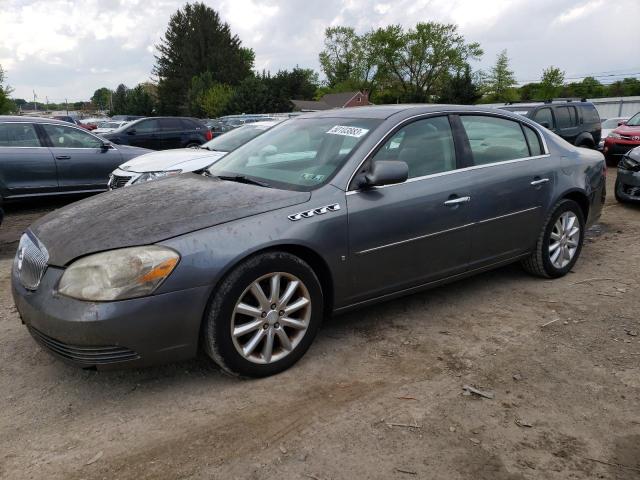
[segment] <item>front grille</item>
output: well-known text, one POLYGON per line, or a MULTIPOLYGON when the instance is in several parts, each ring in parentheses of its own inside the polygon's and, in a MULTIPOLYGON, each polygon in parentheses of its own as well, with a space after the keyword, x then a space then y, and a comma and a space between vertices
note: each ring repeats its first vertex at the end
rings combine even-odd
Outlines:
POLYGON ((15 260, 16 270, 21 284, 28 290, 36 290, 38 287, 46 269, 49 257, 47 250, 37 239, 29 234, 25 233, 20 240, 15 260))
POLYGON ((112 175, 109 184, 110 189, 115 189, 123 187, 127 184, 132 177, 128 176, 122 176, 112 175))
POLYGON ((141 357, 136 352, 124 347, 116 346, 79 346, 66 344, 50 337, 30 326, 29 331, 36 341, 48 349, 55 354, 72 361, 90 366, 107 364, 126 361, 135 360, 141 357))

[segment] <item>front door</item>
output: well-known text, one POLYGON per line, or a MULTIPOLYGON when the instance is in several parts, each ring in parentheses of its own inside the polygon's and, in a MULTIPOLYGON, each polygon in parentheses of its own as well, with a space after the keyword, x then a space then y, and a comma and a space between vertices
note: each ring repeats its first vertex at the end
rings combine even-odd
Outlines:
POLYGON ((348 211, 351 284, 350 303, 411 287, 464 271, 468 260, 470 241, 469 233, 470 211, 468 200, 470 186, 464 176, 455 171, 457 164, 452 132, 446 115, 418 120, 401 128, 378 150, 370 161, 383 160, 398 160, 406 162, 409 168, 409 178, 405 183, 364 190, 349 191, 346 198, 348 211))
POLYGON ((156 150, 160 150, 164 148, 160 130, 159 119, 145 119, 134 124, 125 130, 124 134, 127 135, 127 145, 156 150))
POLYGON ((57 166, 58 182, 61 191, 79 191, 106 190, 109 175, 122 161, 120 153, 114 148, 103 149, 103 141, 82 129, 76 127, 59 124, 41 124, 50 142, 49 149, 55 160, 57 166))

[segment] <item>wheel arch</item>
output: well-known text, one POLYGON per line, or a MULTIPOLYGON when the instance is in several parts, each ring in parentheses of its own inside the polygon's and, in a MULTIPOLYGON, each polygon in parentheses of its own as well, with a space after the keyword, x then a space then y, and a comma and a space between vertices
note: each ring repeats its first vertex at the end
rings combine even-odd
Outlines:
POLYGON ((572 190, 562 195, 559 200, 567 199, 575 201, 580 207, 582 211, 585 223, 588 221, 590 208, 590 202, 588 197, 583 191, 577 190, 572 190))
POLYGON ((583 132, 576 137, 575 145, 578 146, 582 146, 587 145, 591 148, 595 148, 595 142, 593 136, 588 132, 583 132))

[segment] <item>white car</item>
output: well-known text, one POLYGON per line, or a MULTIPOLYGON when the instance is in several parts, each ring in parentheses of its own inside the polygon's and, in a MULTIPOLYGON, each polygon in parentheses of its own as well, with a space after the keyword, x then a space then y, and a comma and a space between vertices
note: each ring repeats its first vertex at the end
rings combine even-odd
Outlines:
POLYGON ((104 122, 100 122, 97 126, 97 128, 93 130, 93 134, 99 134, 111 132, 125 125, 130 122, 124 121, 108 121, 104 122))
POLYGON ((234 150, 283 121, 265 121, 248 124, 223 134, 197 148, 188 148, 157 151, 142 155, 124 163, 111 173, 109 180, 109 189, 114 189, 141 183, 172 175, 191 172, 199 173, 230 152, 234 150))
POLYGON ((599 151, 603 149, 605 140, 608 135, 621 124, 619 123, 629 120, 630 117, 613 117, 602 121, 601 128, 601 139, 598 146, 599 151))

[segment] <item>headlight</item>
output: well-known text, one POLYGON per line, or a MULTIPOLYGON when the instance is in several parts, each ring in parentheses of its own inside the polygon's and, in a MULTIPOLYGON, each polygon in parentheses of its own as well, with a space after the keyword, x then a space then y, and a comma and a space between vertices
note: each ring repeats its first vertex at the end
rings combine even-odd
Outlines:
POLYGON ((623 170, 638 171, 640 170, 640 164, 637 160, 632 159, 628 156, 624 156, 621 160, 618 165, 619 168, 623 170))
POLYGON ((169 248, 152 245, 150 246, 125 248, 91 255, 80 259, 70 265, 64 273, 59 283, 58 292, 63 295, 87 301, 104 301, 121 300, 149 295, 168 277, 177 264, 180 258, 179 254, 169 248))
POLYGON ((623 137, 620 134, 614 133, 613 132, 609 134, 607 138, 617 139, 621 139, 623 137))
POLYGON ((143 183, 149 181, 154 180, 168 176, 175 175, 182 173, 182 170, 169 170, 171 171, 166 171, 148 172, 144 173, 132 182, 132 186, 134 184, 143 183))

